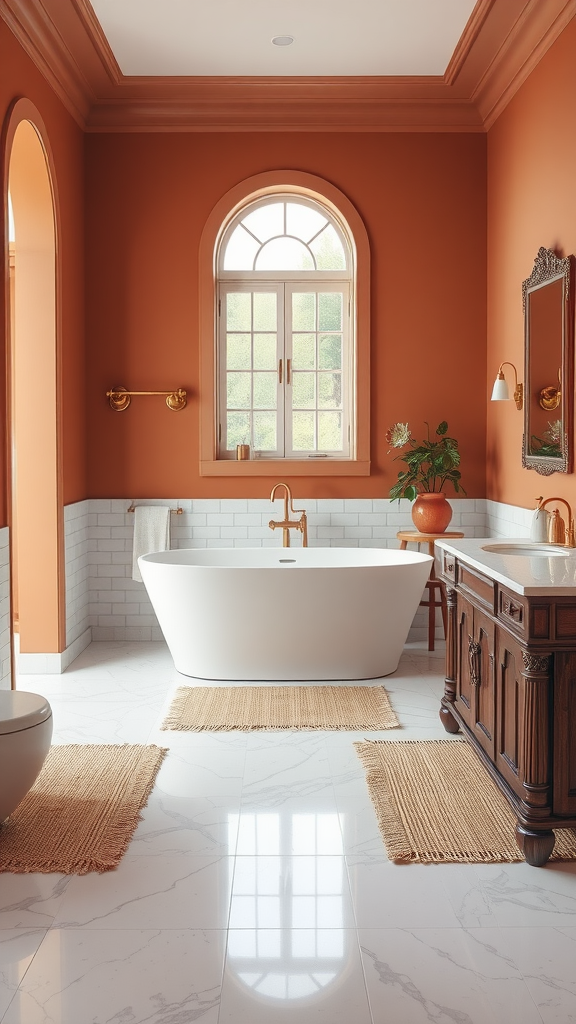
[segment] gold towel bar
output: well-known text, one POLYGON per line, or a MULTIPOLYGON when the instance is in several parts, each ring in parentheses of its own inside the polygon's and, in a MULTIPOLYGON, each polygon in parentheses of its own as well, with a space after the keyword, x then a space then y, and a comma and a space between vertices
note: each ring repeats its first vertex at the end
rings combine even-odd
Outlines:
POLYGON ((125 411, 129 406, 131 402, 131 396, 140 396, 159 395, 166 396, 166 403, 169 409, 173 411, 180 411, 187 405, 187 394, 185 389, 179 388, 173 391, 129 391, 121 386, 117 386, 106 392, 106 396, 109 400, 111 408, 116 411, 125 411))
MULTIPOLYGON (((170 509, 170 513, 179 515, 183 514, 183 509, 180 507, 178 507, 174 509, 170 509)), ((128 513, 134 513, 135 511, 135 507, 136 507, 132 502, 132 504, 127 510, 128 513)))

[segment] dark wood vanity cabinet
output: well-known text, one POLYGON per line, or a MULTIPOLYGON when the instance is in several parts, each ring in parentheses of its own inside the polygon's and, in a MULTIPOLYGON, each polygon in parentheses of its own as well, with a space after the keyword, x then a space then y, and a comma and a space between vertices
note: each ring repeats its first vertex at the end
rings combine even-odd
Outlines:
POLYGON ((553 849, 555 828, 576 826, 576 596, 519 596, 443 550, 442 555, 442 577, 447 589, 448 620, 445 691, 439 716, 450 733, 461 729, 510 803, 517 816, 516 838, 529 864, 544 865, 553 849))

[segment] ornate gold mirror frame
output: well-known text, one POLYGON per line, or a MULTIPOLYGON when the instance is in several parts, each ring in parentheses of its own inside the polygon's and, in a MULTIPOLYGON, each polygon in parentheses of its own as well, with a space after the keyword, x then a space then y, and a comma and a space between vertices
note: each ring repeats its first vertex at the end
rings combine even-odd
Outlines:
POLYGON ((573 457, 573 403, 574 303, 572 275, 573 257, 558 258, 552 250, 541 247, 538 252, 531 275, 522 284, 524 322, 525 373, 524 396, 524 430, 522 452, 522 466, 548 476, 555 472, 571 473, 573 457))

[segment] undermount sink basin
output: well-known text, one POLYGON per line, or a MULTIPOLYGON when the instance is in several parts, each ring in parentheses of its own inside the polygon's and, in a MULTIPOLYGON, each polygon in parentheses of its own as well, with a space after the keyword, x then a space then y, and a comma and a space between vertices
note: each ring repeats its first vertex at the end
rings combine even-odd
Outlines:
POLYGON ((486 544, 481 549, 491 553, 535 557, 548 557, 553 556, 566 557, 570 549, 544 544, 538 544, 527 542, 500 542, 502 543, 486 544))

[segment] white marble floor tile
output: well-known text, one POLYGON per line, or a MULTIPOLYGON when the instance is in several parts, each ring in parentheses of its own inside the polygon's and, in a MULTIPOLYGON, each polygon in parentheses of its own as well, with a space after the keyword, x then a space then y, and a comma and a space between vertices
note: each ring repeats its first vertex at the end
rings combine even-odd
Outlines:
POLYGON ((218 1024, 344 1024, 372 1024, 355 931, 343 929, 318 930, 276 929, 230 931, 218 1024))
MULTIPOLYGON (((346 858, 347 862, 352 896, 358 928, 427 928, 432 927, 457 928, 459 923, 445 891, 446 876, 444 871, 445 865, 395 864, 385 858, 359 857, 353 855, 346 858)), ((457 870, 460 865, 449 865, 457 870)))
MULTIPOLYGON (((204 796, 240 796, 242 791, 245 753, 242 748, 221 748, 180 744, 170 748, 157 777, 159 789, 166 794, 188 798, 204 796)), ((164 733, 165 738, 163 746, 170 744, 168 733, 164 733)))
POLYGON ((355 923, 344 857, 318 856, 261 855, 256 857, 238 856, 235 863, 229 928, 236 929, 282 928, 289 927, 303 929, 353 928, 355 923))
POLYGON ((6 929, 0 932, 0 1020, 8 1008, 46 934, 45 930, 6 929))
POLYGON ((221 929, 227 926, 230 907, 230 894, 234 861, 232 857, 191 855, 186 857, 171 854, 158 858, 126 854, 116 871, 73 877, 55 920, 55 928, 120 929, 176 928, 221 929))
POLYGON ((449 894, 460 923, 465 927, 497 925, 503 927, 553 927, 572 926, 576 920, 576 863, 550 862, 540 869, 521 862, 513 864, 472 865, 463 885, 462 874, 449 894))
POLYGON ((576 1020, 576 925, 572 927, 550 928, 502 928, 496 941, 499 949, 505 950, 517 965, 545 1024, 573 1024, 576 1020))
POLYGON ((42 944, 3 1020, 3 1024, 133 1024, 172 1024, 196 1021, 206 1024, 217 1024, 224 957, 225 933, 220 931, 174 930, 74 931, 51 931, 42 944))
POLYGON ((373 1024, 474 1024, 509 1024, 518 1020, 525 1024, 542 1024, 542 1020, 519 970, 513 961, 492 943, 493 931, 488 929, 468 933, 464 929, 431 927, 426 929, 404 929, 360 930, 359 934, 373 1020, 373 1024))
POLYGON ((47 874, 31 873, 13 873, 7 872, 0 875, 0 930, 16 928, 35 929, 49 928, 53 922, 73 877, 54 873, 47 874))
POLYGON ((142 814, 142 819, 134 835, 129 850, 130 854, 160 857, 177 854, 184 856, 217 854, 234 856, 236 849, 240 802, 240 796, 183 797, 170 794, 157 785, 154 789, 142 814))

